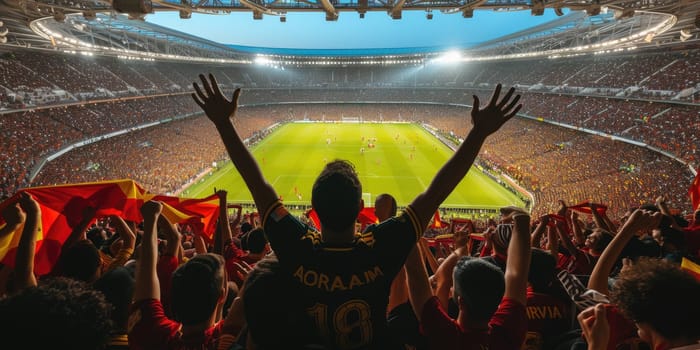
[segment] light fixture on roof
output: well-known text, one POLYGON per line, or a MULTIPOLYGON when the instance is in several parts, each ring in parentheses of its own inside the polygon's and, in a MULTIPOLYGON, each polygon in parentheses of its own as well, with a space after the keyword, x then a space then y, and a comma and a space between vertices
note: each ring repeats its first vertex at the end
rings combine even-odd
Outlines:
POLYGON ((279 19, 282 23, 286 22, 286 15, 284 14, 282 14, 279 19))
POLYGON ((645 35, 644 41, 647 43, 651 43, 654 38, 656 34, 655 32, 651 32, 645 35))
POLYGON ((191 6, 188 2, 188 0, 180 0, 180 2, 184 9, 179 10, 179 15, 180 19, 190 19, 191 17, 191 11, 186 8, 191 7, 191 6))
POLYGON ((259 11, 253 11, 253 19, 256 20, 262 20, 263 16, 263 13, 259 11))
POLYGON ((544 1, 542 0, 532 0, 532 2, 531 15, 536 16, 542 16, 544 13, 544 1))
POLYGON ((4 24, 1 20, 0 23, 0 44, 4 44, 7 42, 7 38, 6 36, 9 32, 8 28, 4 27, 4 24))
POLYGON ((474 13, 473 9, 469 8, 462 10, 462 16, 465 18, 472 18, 474 13))
POLYGON ((679 33, 680 33, 680 37, 679 37, 681 42, 685 42, 687 40, 692 37, 692 35, 690 31, 690 29, 686 28, 682 29, 681 29, 679 33))
POLYGON ((586 11, 587 15, 591 16, 595 16, 600 14, 601 12, 601 7, 598 5, 592 5, 587 8, 586 7, 586 11))
POLYGON ((83 11, 83 17, 87 20, 89 21, 97 19, 96 18, 96 12, 93 10, 85 10, 87 11, 83 11))
POLYGON ((122 13, 128 13, 130 17, 139 18, 135 15, 144 15, 153 12, 152 0, 112 0, 112 6, 115 11, 122 13))
POLYGON ((53 9, 54 12, 53 17, 56 22, 64 22, 65 18, 66 18, 65 14, 62 9, 53 9))
POLYGON ((428 20, 432 20, 433 19, 433 15, 432 10, 428 9, 426 12, 426 17, 428 20))
POLYGON ((368 9, 368 0, 359 0, 357 4, 358 4, 358 6, 359 18, 362 19, 365 17, 366 10, 368 9))
POLYGON ((614 18, 619 20, 622 19, 634 17, 635 11, 633 8, 624 8, 626 9, 619 10, 615 10, 614 13, 614 18))

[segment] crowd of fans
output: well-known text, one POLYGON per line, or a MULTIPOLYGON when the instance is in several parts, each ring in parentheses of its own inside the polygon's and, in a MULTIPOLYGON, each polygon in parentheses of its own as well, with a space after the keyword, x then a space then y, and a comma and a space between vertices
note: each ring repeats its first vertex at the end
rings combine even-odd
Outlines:
MULTIPOLYGON (((484 163, 514 178, 535 196, 535 213, 551 210, 546 203, 556 203, 556 198, 564 198, 571 202, 591 200, 614 204, 615 215, 621 215, 625 208, 642 204, 649 198, 650 193, 663 192, 681 207, 688 207, 687 190, 674 184, 691 182, 692 175, 686 165, 647 149, 611 139, 517 117, 485 146, 481 158, 484 163), (523 142, 536 147, 521 147, 523 142)), ((220 143, 210 141, 211 128, 196 119, 169 123, 125 134, 75 149, 45 165, 32 184, 45 185, 103 180, 113 178, 132 178, 149 187, 165 193, 173 193, 224 156, 220 143), (132 162, 140 154, 147 155, 149 167, 132 162), (164 171, 174 164, 176 171, 164 171)), ((0 121, 9 140, 2 158, 3 192, 7 196, 27 184, 29 172, 42 157, 70 144, 124 128, 113 115, 120 115, 123 122, 135 126, 195 110, 187 96, 172 96, 97 104, 78 105, 6 114, 0 121), (60 138, 53 137, 54 133, 45 134, 47 123, 63 134, 60 138)), ((295 120, 339 121, 349 117, 364 121, 399 121, 428 124, 453 136, 466 135, 470 127, 464 119, 465 107, 427 104, 279 104, 242 107, 236 127, 246 139, 274 124, 295 120)), ((694 157, 697 152, 697 141, 684 142, 681 133, 693 141, 697 137, 690 125, 673 138, 669 135, 673 146, 694 157)), ((547 99, 529 100, 540 95, 526 95, 523 99, 538 107, 524 107, 526 114, 537 116, 547 112, 547 99)), ((560 96, 562 106, 568 102, 572 111, 587 102, 560 96)), ((661 123, 663 119, 688 121, 693 118, 652 118, 655 123, 661 123)), ((579 127, 593 127, 585 122, 578 126, 571 120, 562 120, 579 127)), ((605 119, 612 122, 623 118, 618 116, 605 119)), ((617 107, 631 109, 613 103, 607 110, 617 107)), ((598 130, 607 125, 601 121, 598 130)), ((551 113, 556 116, 560 112, 555 109, 551 113)))
MULTIPOLYGON (((347 89, 406 88, 440 88, 459 89, 492 86, 499 82, 506 82, 542 92, 567 92, 575 94, 646 98, 661 100, 697 101, 700 96, 700 79, 698 65, 700 50, 684 50, 676 52, 643 52, 553 60, 547 59, 513 61, 506 67, 494 62, 476 62, 459 65, 425 65, 418 67, 323 67, 276 69, 254 66, 237 67, 223 66, 206 68, 221 77, 220 83, 226 85, 238 85, 250 88, 340 88, 347 89)), ((87 57, 43 52, 17 51, 2 55, 0 86, 9 89, 0 103, 0 107, 17 107, 56 103, 69 100, 86 100, 117 96, 129 96, 182 91, 191 91, 191 79, 203 68, 198 64, 134 61, 103 57, 87 57)))
MULTIPOLYGON (((442 127, 464 127, 468 112, 474 124, 466 129, 463 143, 439 170, 428 187, 400 212, 391 194, 377 196, 374 209, 378 222, 358 229, 357 222, 361 206, 361 184, 352 164, 339 160, 328 163, 315 181, 312 202, 321 227, 310 226, 311 218, 293 216, 264 177, 242 139, 249 138, 242 125, 269 122, 267 108, 236 109, 238 98, 224 99, 211 76, 203 79, 194 98, 209 120, 199 117, 163 124, 165 132, 137 131, 133 140, 109 139, 116 152, 108 154, 97 148, 90 149, 99 159, 119 157, 107 171, 157 169, 162 189, 170 185, 167 172, 197 163, 189 153, 219 154, 224 148, 255 199, 258 215, 243 216, 239 205, 231 216, 226 191, 217 191, 219 213, 215 232, 206 232, 191 222, 172 221, 160 201, 139 203, 140 220, 98 200, 76 202, 64 213, 46 212, 31 192, 23 191, 2 203, 0 239, 12 241, 13 253, 4 256, 0 265, 0 321, 4 341, 29 349, 58 348, 85 349, 403 349, 593 350, 610 349, 700 350, 700 207, 686 218, 670 210, 688 206, 672 188, 679 186, 672 169, 674 163, 644 149, 530 120, 510 118, 520 110, 520 95, 496 89, 492 98, 475 102, 472 111, 444 108, 442 127), (423 236, 436 210, 472 166, 478 154, 511 174, 539 191, 542 205, 536 214, 517 207, 504 207, 482 227, 460 226, 445 238, 423 236), (63 217, 68 224, 57 247, 52 248, 42 224, 42 215, 63 217), (633 197, 638 203, 616 202, 612 197, 647 180, 659 185, 633 197), (609 158, 626 162, 621 176, 604 167, 609 158), (50 272, 38 273, 35 264, 51 264, 50 272), (559 174, 559 179, 537 177, 539 171, 559 174), (568 200, 597 193, 579 205, 568 200), (160 157, 172 163, 159 169, 160 157), (593 180, 608 187, 595 187, 593 180)), ((352 106, 328 106, 329 115, 351 114, 352 106)), ((81 161, 65 164, 67 177, 81 161)), ((283 111, 278 122, 287 119, 289 110, 283 111)))

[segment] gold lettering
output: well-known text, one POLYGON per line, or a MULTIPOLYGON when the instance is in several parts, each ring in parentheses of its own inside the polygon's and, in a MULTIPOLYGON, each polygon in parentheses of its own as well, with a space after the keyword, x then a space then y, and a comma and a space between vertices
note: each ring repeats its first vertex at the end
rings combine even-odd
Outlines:
MULTIPOLYGON (((330 292, 337 290, 347 290, 366 285, 375 281, 380 276, 384 276, 382 269, 378 266, 374 266, 371 270, 367 270, 362 274, 351 274, 349 280, 344 280, 341 276, 335 275, 327 275, 314 270, 305 270, 304 266, 300 265, 292 275, 299 280, 299 282, 309 287, 315 287, 330 292)), ((532 313, 528 307, 528 316, 532 313)))
POLYGON ((320 274, 318 285, 319 288, 322 288, 326 290, 327 291, 329 291, 328 283, 329 279, 327 275, 323 274, 320 274))
POLYGON ((527 318, 530 320, 533 320, 534 318, 533 312, 532 311, 532 307, 526 307, 527 318))
POLYGON ((528 306, 526 309, 527 317, 532 320, 537 319, 561 319, 564 317, 558 307, 552 306, 528 306))
POLYGON ((336 276, 333 281, 331 288, 331 292, 336 290, 337 289, 343 290, 347 290, 347 289, 343 283, 342 278, 341 280, 340 276, 336 276))
POLYGON ((551 318, 560 319, 564 318, 563 317, 558 307, 553 307, 552 309, 551 307, 552 314, 551 318))
POLYGON ((316 285, 318 281, 318 276, 317 272, 312 270, 309 270, 304 273, 304 279, 303 283, 308 286, 312 287, 316 286, 316 285), (309 276, 311 276, 313 280, 309 280, 309 276))
POLYGON ((377 266, 375 266, 373 270, 369 270, 365 272, 365 277, 366 283, 369 283, 374 281, 377 277, 378 276, 383 276, 383 271, 377 266))
POLYGON ((304 273, 303 266, 300 265, 298 269, 295 271, 294 276, 298 278, 301 283, 303 283, 303 275, 304 273))
POLYGON ((351 282, 350 280, 349 288, 352 289, 357 286, 362 286, 363 284, 360 280, 358 276, 353 274, 351 277, 351 282))

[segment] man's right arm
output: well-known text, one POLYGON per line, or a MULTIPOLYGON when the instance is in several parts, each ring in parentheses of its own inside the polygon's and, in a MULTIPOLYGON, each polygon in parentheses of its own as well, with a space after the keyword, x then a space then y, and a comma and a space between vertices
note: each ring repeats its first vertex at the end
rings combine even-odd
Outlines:
POLYGON ((502 84, 498 84, 488 105, 482 109, 479 108, 479 98, 475 95, 471 114, 473 127, 464 141, 459 147, 455 153, 443 166, 438 172, 425 192, 417 196, 409 206, 414 210, 421 227, 426 227, 428 222, 439 206, 448 196, 468 172, 487 137, 498 130, 503 124, 516 115, 522 106, 517 104, 521 95, 516 95, 512 100, 514 88, 509 89, 508 93, 498 102, 502 84))
POLYGON ((197 83, 193 84, 195 91, 192 96, 196 103, 203 109, 207 116, 214 124, 219 133, 228 153, 236 168, 240 173, 252 195, 258 210, 265 211, 277 201, 278 197, 274 189, 265 179, 261 170, 236 131, 230 118, 234 116, 237 110, 240 88, 235 90, 231 102, 220 91, 217 81, 210 73, 208 81, 203 74, 199 76, 201 80, 204 92, 197 83))

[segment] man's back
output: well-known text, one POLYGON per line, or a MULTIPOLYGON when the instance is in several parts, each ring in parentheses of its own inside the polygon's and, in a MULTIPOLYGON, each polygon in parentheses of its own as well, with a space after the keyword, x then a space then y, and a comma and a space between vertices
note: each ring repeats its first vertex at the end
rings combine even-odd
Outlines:
POLYGON ((409 209, 404 214, 375 226, 354 241, 344 244, 328 244, 321 241, 321 235, 289 214, 276 220, 274 214, 265 219, 265 230, 284 269, 290 273, 305 297, 302 301, 308 313, 315 321, 324 339, 330 347, 339 349, 372 348, 383 349, 391 346, 386 329, 386 309, 390 284, 400 269, 420 230, 413 223, 409 209))

